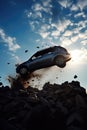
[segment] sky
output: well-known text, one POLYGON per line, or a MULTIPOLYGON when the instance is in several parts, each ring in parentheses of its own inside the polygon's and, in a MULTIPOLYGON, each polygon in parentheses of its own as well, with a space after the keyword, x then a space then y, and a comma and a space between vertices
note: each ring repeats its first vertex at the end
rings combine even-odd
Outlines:
POLYGON ((43 74, 43 78, 40 81, 46 83, 44 82, 48 81, 61 83, 67 80, 71 82, 72 80, 76 80, 80 81, 81 85, 82 86, 86 88, 87 88, 87 81, 86 77, 87 69, 87 0, 0 0, 0 79, 4 84, 7 83, 6 77, 9 75, 15 76, 16 72, 15 71, 15 65, 19 63, 21 63, 29 59, 35 52, 44 48, 56 45, 59 45, 64 47, 71 53, 72 59, 72 60, 68 62, 65 68, 61 69, 57 67, 52 67, 47 70, 46 71, 42 70, 43 74), (78 75, 77 79, 74 79, 74 75, 78 75))

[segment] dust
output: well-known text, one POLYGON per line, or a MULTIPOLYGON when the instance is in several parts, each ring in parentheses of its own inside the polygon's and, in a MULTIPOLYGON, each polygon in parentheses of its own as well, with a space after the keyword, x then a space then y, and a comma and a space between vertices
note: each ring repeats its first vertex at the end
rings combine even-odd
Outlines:
POLYGON ((22 76, 18 74, 15 76, 14 77, 9 75, 7 78, 8 82, 9 81, 11 89, 12 88, 14 88, 15 86, 15 88, 19 87, 22 88, 26 88, 32 85, 30 84, 31 80, 33 82, 36 80, 34 79, 39 80, 41 76, 41 74, 37 73, 33 73, 35 72, 32 73, 25 76, 22 76))
POLYGON ((8 80, 10 84, 11 88, 17 87, 22 88, 28 88, 30 86, 34 88, 42 89, 42 87, 43 87, 45 83, 50 82, 50 83, 54 83, 58 82, 60 78, 60 73, 63 71, 61 69, 55 66, 53 67, 51 67, 40 69, 28 74, 29 75, 24 76, 24 77, 18 74, 16 76, 12 77, 13 76, 8 76, 8 80))

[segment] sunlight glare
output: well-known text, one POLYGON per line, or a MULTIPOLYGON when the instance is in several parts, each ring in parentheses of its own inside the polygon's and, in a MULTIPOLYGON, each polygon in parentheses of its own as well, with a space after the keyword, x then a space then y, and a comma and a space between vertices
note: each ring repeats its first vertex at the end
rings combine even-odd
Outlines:
POLYGON ((76 64, 80 64, 83 63, 83 51, 81 50, 74 50, 70 51, 70 52, 72 59, 72 63, 76 65, 76 64))

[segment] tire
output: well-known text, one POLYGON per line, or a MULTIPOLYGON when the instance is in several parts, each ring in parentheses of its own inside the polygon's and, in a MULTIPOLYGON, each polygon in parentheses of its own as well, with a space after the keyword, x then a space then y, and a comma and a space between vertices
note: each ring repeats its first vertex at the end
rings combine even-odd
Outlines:
POLYGON ((66 63, 63 56, 59 56, 55 58, 55 63, 58 67, 62 68, 66 66, 66 63))
POLYGON ((28 69, 26 67, 22 67, 21 69, 20 67, 20 75, 22 75, 23 76, 28 74, 28 69))

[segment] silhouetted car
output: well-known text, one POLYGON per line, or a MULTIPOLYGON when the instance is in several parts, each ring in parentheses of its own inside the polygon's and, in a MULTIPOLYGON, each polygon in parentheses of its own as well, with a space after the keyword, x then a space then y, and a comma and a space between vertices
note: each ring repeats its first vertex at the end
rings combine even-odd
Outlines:
POLYGON ((52 66, 57 65, 57 66, 62 68, 66 66, 66 62, 70 60, 71 58, 71 57, 67 50, 64 48, 60 46, 55 46, 51 47, 41 50, 37 52, 27 61, 21 64, 16 68, 16 72, 22 75, 25 75, 29 73, 30 72, 32 72, 36 70, 52 66))

